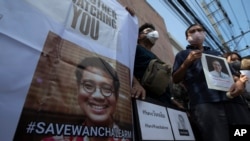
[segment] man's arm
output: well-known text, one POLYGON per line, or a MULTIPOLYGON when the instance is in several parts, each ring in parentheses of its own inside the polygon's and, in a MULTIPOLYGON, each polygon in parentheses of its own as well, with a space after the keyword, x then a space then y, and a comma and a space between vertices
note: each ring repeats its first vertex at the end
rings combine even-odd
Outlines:
POLYGON ((178 83, 182 81, 184 79, 185 75, 186 72, 191 63, 190 63, 185 60, 182 65, 178 68, 176 72, 175 71, 172 77, 174 78, 172 78, 174 83, 178 83))
POLYGON ((191 51, 188 56, 182 64, 177 70, 178 71, 174 72, 172 78, 174 83, 178 83, 182 81, 184 79, 185 75, 186 72, 189 66, 196 60, 200 58, 201 58, 202 52, 199 50, 193 50, 195 51, 191 51))

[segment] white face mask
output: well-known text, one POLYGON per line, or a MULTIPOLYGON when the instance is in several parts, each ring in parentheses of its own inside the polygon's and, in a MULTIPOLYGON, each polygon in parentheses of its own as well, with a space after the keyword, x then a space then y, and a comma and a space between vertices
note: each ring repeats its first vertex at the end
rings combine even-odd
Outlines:
POLYGON ((153 45, 154 44, 155 44, 156 41, 159 37, 159 35, 158 31, 152 31, 148 33, 147 32, 147 37, 153 45))
POLYGON ((194 44, 202 44, 205 38, 205 33, 203 32, 196 32, 188 36, 187 40, 191 45, 194 44))

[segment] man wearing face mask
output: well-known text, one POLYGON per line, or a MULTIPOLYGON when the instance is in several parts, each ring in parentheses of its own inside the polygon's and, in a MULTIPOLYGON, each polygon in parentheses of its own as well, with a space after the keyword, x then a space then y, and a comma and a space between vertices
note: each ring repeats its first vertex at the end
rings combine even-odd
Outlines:
POLYGON ((218 52, 213 50, 206 46, 202 46, 205 39, 205 31, 202 25, 197 24, 193 24, 185 31, 186 38, 189 44, 185 50, 181 51, 176 55, 172 74, 174 83, 183 82, 186 87, 187 88, 190 102, 190 115, 196 122, 199 133, 197 134, 202 137, 195 140, 210 141, 229 141, 229 129, 230 125, 250 125, 250 114, 247 106, 240 96, 244 90, 244 82, 240 80, 235 82, 231 87, 228 92, 210 89, 208 87, 205 77, 201 62, 202 53, 213 55, 220 56, 222 55, 218 52))
MULTIPOLYGON (((154 26, 153 25, 149 23, 144 23, 139 29, 139 33, 137 43, 136 53, 135 57, 134 70, 134 82, 138 82, 136 84, 141 86, 139 83, 143 76, 145 71, 146 71, 148 65, 151 60, 154 59, 158 58, 151 50, 155 44, 155 43, 159 37, 159 35, 158 31, 156 31, 154 26)), ((147 89, 145 89, 146 91, 146 96, 147 98, 151 98, 155 100, 160 101, 165 104, 168 105, 172 102, 169 101, 171 101, 169 92, 167 87, 165 92, 160 96, 158 96, 154 94, 147 89)), ((134 92, 132 92, 132 96, 134 94, 136 98, 140 96, 141 94, 138 92, 136 93, 138 87, 133 85, 133 88, 134 92)))

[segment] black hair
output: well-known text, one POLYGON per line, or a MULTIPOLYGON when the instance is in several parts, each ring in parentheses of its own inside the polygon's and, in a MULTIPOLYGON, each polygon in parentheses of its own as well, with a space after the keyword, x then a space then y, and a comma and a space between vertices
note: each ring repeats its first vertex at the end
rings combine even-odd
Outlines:
POLYGON ((78 86, 81 82, 82 76, 82 71, 86 69, 88 67, 94 67, 102 70, 108 74, 113 80, 114 89, 116 98, 118 97, 118 93, 120 85, 119 79, 117 73, 111 65, 104 60, 98 57, 88 57, 84 59, 77 65, 75 72, 75 73, 77 80, 78 86))
POLYGON ((191 27, 196 26, 200 26, 204 31, 205 29, 202 25, 198 23, 193 23, 195 24, 192 24, 186 29, 185 33, 186 39, 188 36, 188 32, 191 27))
POLYGON ((148 28, 152 28, 151 29, 155 30, 155 28, 153 24, 149 23, 144 23, 144 24, 140 26, 139 31, 139 35, 144 29, 148 28))
POLYGON ((237 55, 237 56, 239 59, 240 62, 242 59, 242 57, 236 52, 226 52, 228 53, 224 53, 223 56, 225 58, 226 58, 234 54, 237 55))

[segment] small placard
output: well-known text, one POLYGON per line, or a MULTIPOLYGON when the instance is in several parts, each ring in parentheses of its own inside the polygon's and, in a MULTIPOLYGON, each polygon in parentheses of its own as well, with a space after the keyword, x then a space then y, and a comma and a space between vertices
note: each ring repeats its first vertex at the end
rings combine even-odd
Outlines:
POLYGON ((239 71, 242 72, 240 73, 247 76, 249 80, 246 82, 246 86, 245 87, 247 92, 250 93, 250 70, 243 70, 239 71))
POLYGON ((203 69, 206 79, 208 86, 208 88, 218 90, 224 91, 228 91, 234 82, 233 77, 229 68, 229 66, 225 58, 207 54, 202 53, 202 58, 201 58, 203 69))
POLYGON ((144 140, 152 140, 165 141, 174 140, 173 136, 173 132, 172 132, 170 123, 167 112, 166 107, 152 103, 140 100, 136 100, 136 103, 139 123, 141 134, 141 139, 144 140))
POLYGON ((184 141, 185 140, 194 141, 195 139, 190 123, 188 118, 186 112, 180 111, 181 110, 176 110, 171 108, 167 108, 169 116, 170 122, 171 122, 172 128, 174 135, 175 140, 180 140, 184 141))

